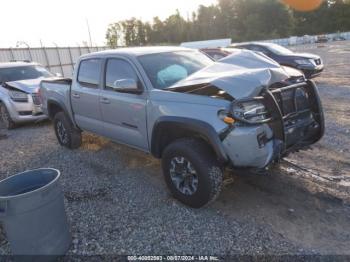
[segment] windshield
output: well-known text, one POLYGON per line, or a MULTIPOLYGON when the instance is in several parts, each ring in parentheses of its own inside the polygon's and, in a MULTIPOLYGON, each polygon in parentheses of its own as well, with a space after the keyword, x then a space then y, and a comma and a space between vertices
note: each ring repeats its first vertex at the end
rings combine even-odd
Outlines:
POLYGON ((278 55, 290 55, 294 53, 290 50, 282 46, 275 44, 269 44, 267 47, 270 51, 278 55))
POLYGON ((203 68, 214 63, 210 58, 200 52, 196 51, 179 51, 175 52, 170 52, 145 55, 138 57, 139 62, 141 63, 154 88, 163 89, 169 87, 179 81, 185 78, 203 68))
POLYGON ((50 77, 54 75, 52 74, 43 67, 39 66, 32 65, 30 66, 11 67, 7 68, 0 68, 0 83, 15 81, 31 79, 35 79, 43 77, 50 77))

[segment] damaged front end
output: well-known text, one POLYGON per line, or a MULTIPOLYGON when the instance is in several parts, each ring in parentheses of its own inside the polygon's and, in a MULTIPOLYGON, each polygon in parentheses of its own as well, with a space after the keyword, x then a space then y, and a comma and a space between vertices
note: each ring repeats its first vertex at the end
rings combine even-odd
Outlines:
POLYGON ((251 52, 238 52, 216 63, 197 72, 168 88, 169 91, 178 92, 208 97, 228 101, 228 106, 224 109, 220 109, 218 116, 223 121, 227 116, 231 121, 224 129, 219 129, 218 133, 223 146, 233 168, 246 168, 258 170, 264 170, 271 164, 278 161, 289 153, 304 149, 321 139, 324 133, 324 120, 322 108, 317 89, 313 81, 306 81, 302 73, 292 68, 282 67, 274 61, 251 52))
POLYGON ((317 89, 313 81, 299 83, 290 85, 275 84, 263 89, 259 96, 251 98, 234 100, 231 104, 231 108, 229 113, 237 122, 226 130, 221 136, 226 151, 232 163, 235 168, 242 168, 246 167, 253 168, 260 170, 266 169, 270 164, 278 161, 289 153, 304 149, 321 139, 324 133, 324 119, 323 112, 317 89))
POLYGON ((33 121, 34 122, 43 120, 47 117, 42 112, 41 104, 41 100, 36 87, 31 88, 27 86, 21 85, 21 81, 15 81, 13 82, 7 82, 2 84, 1 87, 2 90, 0 98, 5 105, 8 112, 9 116, 13 122, 17 123, 33 121))

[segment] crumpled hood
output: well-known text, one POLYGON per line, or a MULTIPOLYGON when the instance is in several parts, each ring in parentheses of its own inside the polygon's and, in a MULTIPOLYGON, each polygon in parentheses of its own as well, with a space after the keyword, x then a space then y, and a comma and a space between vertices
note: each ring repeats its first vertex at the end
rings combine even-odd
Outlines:
POLYGON ((45 78, 39 78, 37 79, 22 80, 16 81, 6 82, 6 84, 13 88, 15 88, 22 91, 30 94, 32 93, 36 93, 38 90, 40 86, 40 82, 45 78))
POLYGON ((184 87, 205 84, 210 84, 224 91, 236 99, 247 97, 258 96, 262 89, 274 83, 283 81, 291 77, 279 64, 263 55, 260 55, 253 52, 245 50, 241 52, 235 52, 231 55, 207 67, 200 70, 170 87, 166 90, 175 90, 180 88, 186 92, 184 87))

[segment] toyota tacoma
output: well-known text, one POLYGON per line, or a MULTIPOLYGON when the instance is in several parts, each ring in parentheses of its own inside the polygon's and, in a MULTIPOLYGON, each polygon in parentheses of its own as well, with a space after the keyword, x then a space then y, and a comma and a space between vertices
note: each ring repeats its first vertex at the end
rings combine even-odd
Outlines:
POLYGON ((322 108, 316 85, 295 69, 282 67, 268 57, 246 50, 239 50, 217 62, 212 60, 200 51, 177 47, 142 47, 98 52, 82 56, 78 61, 72 79, 46 80, 41 82, 41 98, 43 102, 43 111, 53 122, 56 135, 60 144, 72 149, 77 148, 81 145, 81 131, 88 131, 144 151, 162 160, 162 167, 166 183, 175 198, 192 207, 199 208, 214 200, 220 192, 223 182, 224 168, 259 171, 265 170, 288 154, 306 148, 315 143, 324 135, 324 121, 322 108))

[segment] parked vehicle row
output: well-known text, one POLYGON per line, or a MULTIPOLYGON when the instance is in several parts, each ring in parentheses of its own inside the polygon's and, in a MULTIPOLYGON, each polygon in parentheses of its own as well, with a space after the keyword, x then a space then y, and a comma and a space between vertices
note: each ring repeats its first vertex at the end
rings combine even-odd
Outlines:
POLYGON ((322 108, 317 89, 313 81, 305 79, 301 72, 292 68, 283 67, 263 54, 240 49, 216 62, 198 50, 176 47, 145 47, 141 48, 126 48, 84 55, 78 60, 72 79, 42 80, 40 91, 43 113, 53 120, 55 133, 60 144, 72 149, 77 148, 81 145, 81 131, 88 131, 149 153, 162 160, 163 173, 167 184, 175 198, 192 207, 199 208, 211 202, 219 195, 223 182, 223 173, 225 168, 249 170, 257 172, 264 171, 290 153, 306 148, 320 140, 324 132, 324 121, 322 108))
POLYGON ((313 78, 319 75, 323 71, 324 67, 322 60, 318 55, 307 53, 296 53, 286 48, 276 44, 272 43, 255 42, 253 43, 243 44, 239 44, 232 46, 235 48, 242 48, 247 49, 253 51, 260 52, 264 54, 277 62, 282 65, 292 67, 301 70, 308 79, 313 78))
POLYGON ((323 60, 318 56, 313 54, 307 53, 296 53, 286 48, 279 45, 273 43, 257 42, 247 43, 233 45, 227 48, 206 48, 201 50, 215 60, 218 60, 231 54, 236 49, 245 49, 264 54, 277 62, 281 65, 291 67, 299 70, 303 72, 306 78, 310 79, 315 77, 321 74, 324 69, 323 60))

